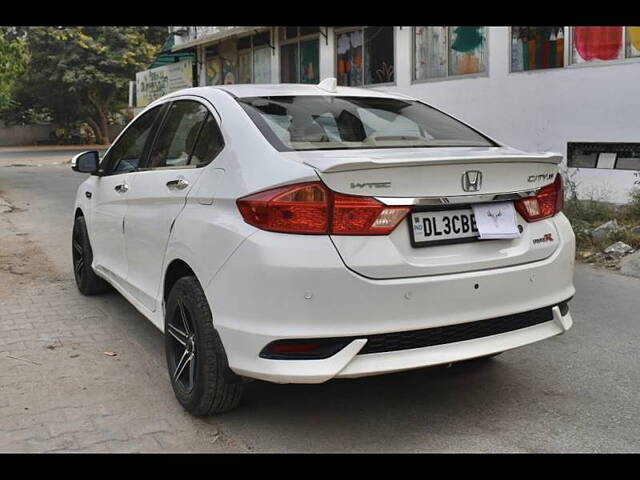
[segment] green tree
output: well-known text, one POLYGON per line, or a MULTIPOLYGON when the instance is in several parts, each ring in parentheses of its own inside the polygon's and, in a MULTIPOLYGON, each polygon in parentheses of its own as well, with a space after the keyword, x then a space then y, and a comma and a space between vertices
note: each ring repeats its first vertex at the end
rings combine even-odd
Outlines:
POLYGON ((15 38, 15 33, 5 26, 0 29, 0 111, 6 110, 15 104, 12 100, 14 88, 21 77, 25 73, 28 59, 24 38, 15 38))
POLYGON ((109 143, 108 125, 110 118, 127 104, 128 83, 135 78, 135 73, 147 68, 159 51, 167 31, 166 27, 92 27, 31 27, 24 29, 31 60, 25 80, 16 95, 24 111, 30 108, 46 110, 53 120, 64 125, 82 121, 87 122, 94 131, 98 143, 109 143))

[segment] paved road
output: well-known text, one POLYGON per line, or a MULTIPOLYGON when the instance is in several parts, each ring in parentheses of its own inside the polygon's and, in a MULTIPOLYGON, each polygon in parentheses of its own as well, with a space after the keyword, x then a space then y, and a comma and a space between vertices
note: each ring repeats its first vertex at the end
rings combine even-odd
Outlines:
POLYGON ((91 149, 97 149, 102 154, 107 150, 101 146, 59 146, 55 148, 49 149, 41 147, 34 147, 34 149, 28 150, 23 147, 0 147, 0 167, 13 165, 20 166, 36 166, 57 164, 61 164, 69 162, 72 156, 83 151, 91 149))
POLYGON ((11 231, 22 233, 40 248, 60 274, 55 281, 41 279, 0 299, 0 451, 74 451, 375 452, 640 452, 640 356, 637 351, 640 338, 640 280, 579 265, 576 271, 577 294, 571 305, 575 324, 567 334, 512 351, 482 365, 457 365, 354 380, 335 380, 322 385, 275 385, 263 382, 251 382, 240 409, 206 420, 190 418, 175 401, 165 371, 162 335, 116 293, 86 299, 77 293, 70 274, 69 240, 74 192, 84 176, 59 165, 38 167, 0 167, 0 192, 19 209, 4 215, 11 231), (118 353, 115 358, 104 355, 105 350, 118 353))

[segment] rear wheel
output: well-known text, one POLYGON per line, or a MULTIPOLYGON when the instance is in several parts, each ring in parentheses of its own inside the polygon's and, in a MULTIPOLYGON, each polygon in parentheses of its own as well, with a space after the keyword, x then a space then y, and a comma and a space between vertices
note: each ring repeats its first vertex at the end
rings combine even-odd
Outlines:
POLYGON ((110 289, 110 285, 104 280, 96 275, 92 268, 93 256, 92 250, 89 239, 85 220, 83 216, 79 216, 75 219, 72 236, 72 254, 74 273, 76 284, 80 292, 84 295, 92 295, 105 292, 110 289))
POLYGON ((168 369, 173 389, 177 399, 182 406, 194 415, 203 416, 230 410, 236 407, 240 400, 243 389, 242 379, 229 369, 227 357, 220 339, 213 326, 212 314, 203 291, 195 277, 183 277, 176 282, 171 291, 168 298, 165 319, 165 347, 168 369))

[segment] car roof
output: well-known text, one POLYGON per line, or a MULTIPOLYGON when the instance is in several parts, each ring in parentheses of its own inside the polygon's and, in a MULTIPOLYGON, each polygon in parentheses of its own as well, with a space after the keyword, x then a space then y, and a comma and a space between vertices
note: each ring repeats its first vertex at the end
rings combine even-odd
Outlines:
POLYGON ((173 92, 163 98, 181 95, 187 95, 192 94, 205 96, 213 89, 225 91, 239 98, 269 96, 291 96, 314 95, 343 96, 375 97, 382 98, 412 99, 412 97, 400 94, 368 88, 336 87, 335 91, 331 92, 318 87, 318 85, 308 84, 234 84, 230 85, 222 85, 190 88, 173 92))

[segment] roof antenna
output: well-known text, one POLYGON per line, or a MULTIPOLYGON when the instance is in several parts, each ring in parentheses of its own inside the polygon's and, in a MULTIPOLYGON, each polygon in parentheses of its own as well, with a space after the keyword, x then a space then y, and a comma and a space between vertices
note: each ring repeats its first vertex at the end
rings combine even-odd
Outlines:
POLYGON ((337 82, 336 78, 326 78, 326 79, 320 82, 317 86, 317 88, 321 89, 330 93, 337 93, 337 82))

